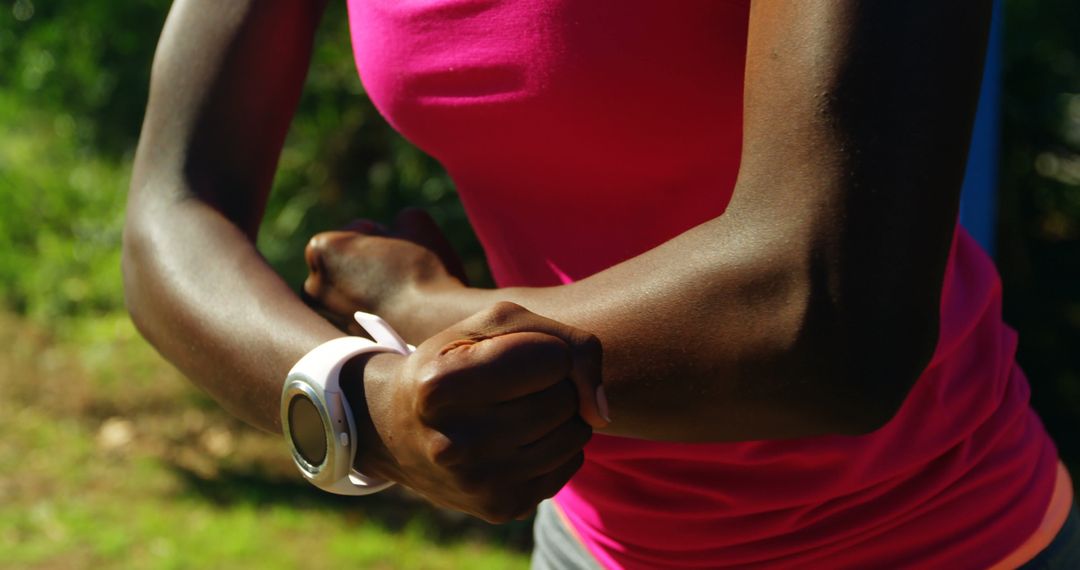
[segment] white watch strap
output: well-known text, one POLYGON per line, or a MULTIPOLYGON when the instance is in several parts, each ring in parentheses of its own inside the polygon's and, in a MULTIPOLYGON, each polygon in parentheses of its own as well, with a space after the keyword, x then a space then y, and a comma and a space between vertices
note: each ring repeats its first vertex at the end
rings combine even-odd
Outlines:
POLYGON ((310 382, 320 387, 326 399, 340 399, 341 407, 348 425, 348 431, 331 438, 337 453, 349 459, 348 475, 335 480, 318 482, 305 474, 315 484, 326 491, 346 495, 363 495, 375 493, 392 486, 393 482, 360 474, 351 466, 357 450, 356 425, 351 409, 340 390, 340 372, 344 364, 354 356, 365 353, 390 352, 407 355, 416 349, 408 344, 380 317, 358 311, 354 316, 358 322, 375 340, 352 336, 338 338, 325 342, 306 354, 291 369, 289 375, 302 374, 310 382))
POLYGON ((407 355, 416 350, 415 347, 406 343, 394 329, 383 319, 376 315, 358 311, 354 313, 355 320, 372 336, 379 345, 395 348, 399 353, 407 355))
POLYGON ((354 356, 365 353, 382 352, 401 352, 394 348, 381 345, 363 337, 350 336, 337 338, 327 341, 308 352, 294 365, 289 374, 302 373, 325 391, 340 392, 340 371, 346 362, 354 356))

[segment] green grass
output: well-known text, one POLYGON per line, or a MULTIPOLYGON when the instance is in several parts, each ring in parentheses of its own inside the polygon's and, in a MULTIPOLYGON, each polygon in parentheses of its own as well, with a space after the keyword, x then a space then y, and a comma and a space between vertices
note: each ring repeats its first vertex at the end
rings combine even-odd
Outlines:
MULTIPOLYGON (((230 417, 162 360, 137 334, 123 310, 120 268, 120 246, 125 192, 130 171, 130 152, 103 152, 94 135, 103 124, 77 112, 45 108, 33 98, 0 87, 0 329, 0 562, 0 568, 526 568, 530 526, 525 522, 495 527, 458 514, 441 511, 398 489, 370 497, 342 498, 319 492, 298 477, 281 437, 258 433, 230 417)), ((273 206, 263 245, 274 261, 288 253, 295 259, 319 220, 317 207, 306 224, 288 222, 292 209, 273 206)), ((325 132, 307 132, 301 119, 291 152, 305 163, 317 153, 325 132)), ((276 199, 290 205, 290 196, 313 196, 286 163, 284 190, 276 199)), ((0 30, 0 48, 13 45, 4 30, 0 30)))
POLYGON ((121 309, 120 244, 129 167, 122 160, 106 158, 93 152, 93 146, 83 140, 82 127, 87 123, 65 113, 46 113, 29 106, 26 101, 0 91, 0 204, 0 303, 45 321, 72 314, 88 315, 121 309))
POLYGON ((314 491, 293 472, 283 442, 240 425, 209 403, 141 341, 122 314, 72 323, 69 333, 60 336, 23 318, 0 313, 0 434, 0 568, 29 568, 526 568, 527 526, 496 527, 436 510, 401 492, 379 496, 343 499, 314 491), (72 340, 86 333, 96 341, 85 345, 72 340))

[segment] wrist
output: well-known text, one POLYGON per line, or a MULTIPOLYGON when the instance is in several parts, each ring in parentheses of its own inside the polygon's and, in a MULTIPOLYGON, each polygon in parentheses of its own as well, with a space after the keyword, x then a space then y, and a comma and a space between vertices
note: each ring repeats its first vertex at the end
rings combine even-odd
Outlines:
POLYGON ((444 282, 430 283, 412 289, 409 295, 400 297, 394 307, 392 324, 400 331, 411 344, 417 345, 454 324, 484 308, 487 290, 467 287, 455 279, 449 279, 444 282))
POLYGON ((392 385, 398 367, 405 357, 394 353, 360 354, 349 360, 343 367, 341 373, 341 387, 356 424, 357 452, 352 465, 357 471, 366 475, 396 482, 401 482, 401 474, 396 461, 379 432, 373 413, 386 412, 388 407, 383 396, 385 387, 392 385))

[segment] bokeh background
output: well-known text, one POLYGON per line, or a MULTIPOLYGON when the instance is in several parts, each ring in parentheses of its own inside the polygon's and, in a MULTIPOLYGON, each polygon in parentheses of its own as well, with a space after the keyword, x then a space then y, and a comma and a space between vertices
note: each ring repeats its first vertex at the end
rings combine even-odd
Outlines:
MULTIPOLYGON (((191 386, 140 339, 124 313, 120 271, 120 241, 127 182, 146 97, 152 53, 169 4, 168 0, 1 1, 0 6, 0 567, 74 568, 129 567, 214 567, 511 568, 527 566, 528 522, 496 527, 430 508, 401 491, 360 499, 342 499, 315 492, 294 473, 282 441, 239 425, 191 386)), ((1034 402, 1074 473, 1080 474, 1080 3, 1073 0, 1007 0, 1006 7, 997 257, 1005 286, 1005 319, 1021 332, 1019 359, 1031 380, 1034 402)), ((324 19, 303 99, 284 152, 258 245, 269 261, 297 288, 305 273, 301 252, 308 236, 359 215, 386 220, 406 204, 429 209, 462 253, 473 281, 487 282, 485 265, 451 183, 438 165, 391 131, 366 100, 353 66, 343 2, 335 1, 324 19)))

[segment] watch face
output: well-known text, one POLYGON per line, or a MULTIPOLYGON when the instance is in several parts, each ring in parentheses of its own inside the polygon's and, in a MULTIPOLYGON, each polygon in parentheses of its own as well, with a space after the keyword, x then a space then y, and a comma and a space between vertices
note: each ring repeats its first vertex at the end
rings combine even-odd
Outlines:
POLYGON ((326 457, 327 451, 327 437, 322 419, 314 403, 309 399, 301 395, 297 395, 290 401, 288 409, 289 433, 295 448, 304 460, 315 467, 322 464, 326 457))

